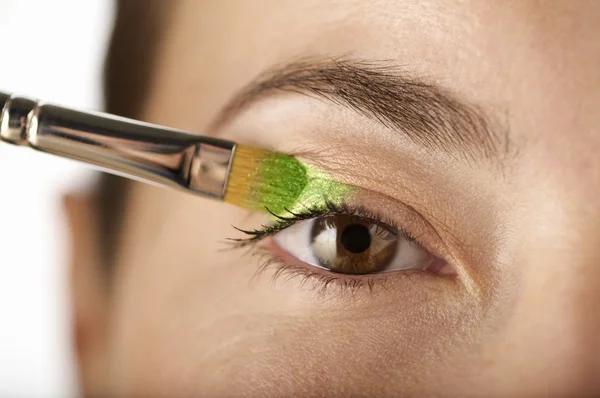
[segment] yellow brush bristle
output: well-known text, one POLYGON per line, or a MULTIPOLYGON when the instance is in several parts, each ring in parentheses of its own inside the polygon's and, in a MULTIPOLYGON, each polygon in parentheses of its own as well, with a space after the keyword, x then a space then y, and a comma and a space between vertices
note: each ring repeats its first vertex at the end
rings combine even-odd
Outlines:
POLYGON ((298 199, 308 184, 308 174, 307 167, 294 157, 247 146, 238 145, 235 150, 224 200, 235 205, 254 211, 266 211, 276 214, 284 214, 298 199))
POLYGON ((252 210, 257 208, 258 204, 253 199, 253 187, 260 183, 261 174, 260 171, 263 160, 267 157, 270 152, 265 150, 253 147, 241 145, 237 145, 231 167, 226 191, 224 201, 238 206, 252 210))

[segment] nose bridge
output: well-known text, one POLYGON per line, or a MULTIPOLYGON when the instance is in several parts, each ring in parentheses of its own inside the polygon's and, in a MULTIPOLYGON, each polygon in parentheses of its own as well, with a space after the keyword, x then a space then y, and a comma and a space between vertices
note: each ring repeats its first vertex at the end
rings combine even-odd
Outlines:
POLYGON ((549 391, 573 393, 575 388, 584 391, 595 388, 600 391, 600 307, 600 206, 588 204, 590 199, 571 192, 566 198, 551 200, 549 194, 538 199, 536 209, 531 209, 523 230, 523 238, 514 266, 519 269, 516 292, 505 331, 498 347, 498 354, 520 379, 546 383, 549 391))

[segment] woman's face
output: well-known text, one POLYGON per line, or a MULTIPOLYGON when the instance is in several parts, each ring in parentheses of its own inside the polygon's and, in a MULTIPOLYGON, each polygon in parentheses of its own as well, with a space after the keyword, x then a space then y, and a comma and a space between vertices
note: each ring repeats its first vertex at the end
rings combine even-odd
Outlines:
POLYGON ((85 337, 81 367, 89 389, 132 396, 440 396, 571 396, 600 390, 600 288, 600 40, 600 1, 280 1, 178 2, 160 46, 144 119, 297 156, 321 169, 333 179, 357 187, 338 220, 306 220, 242 249, 232 249, 223 241, 245 236, 233 228, 258 229, 271 219, 230 205, 140 184, 132 187, 119 251, 110 278, 110 292, 101 300, 76 291, 76 303, 103 302, 84 314, 95 327, 94 337, 85 337), (371 240, 390 239, 398 266, 383 274, 350 275, 317 268, 306 258, 339 255, 313 245, 319 226, 340 233, 349 220, 382 229, 371 240), (429 259, 442 266, 403 271, 402 263, 430 264, 429 259))

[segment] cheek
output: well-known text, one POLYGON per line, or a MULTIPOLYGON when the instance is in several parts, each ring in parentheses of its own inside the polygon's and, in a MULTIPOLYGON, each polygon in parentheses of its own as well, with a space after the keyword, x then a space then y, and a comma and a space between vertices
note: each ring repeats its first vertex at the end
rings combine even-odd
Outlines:
POLYGON ((126 223, 123 249, 115 266, 112 294, 112 306, 110 315, 108 381, 115 393, 125 395, 154 395, 160 392, 168 396, 196 396, 208 394, 209 387, 228 386, 233 362, 250 363, 251 341, 245 343, 248 332, 271 328, 270 313, 268 281, 253 279, 257 269, 257 259, 238 251, 227 251, 226 238, 238 236, 232 225, 243 227, 248 213, 225 204, 196 198, 153 188, 140 187, 132 195, 132 202, 126 223), (155 209, 167 209, 168 217, 156 212, 155 209))
POLYGON ((457 320, 474 319, 460 304, 451 309, 444 303, 461 301, 452 291, 427 293, 428 288, 417 280, 407 282, 404 289, 381 292, 359 298, 348 295, 322 297, 315 291, 303 289, 295 282, 273 283, 269 272, 255 278, 259 260, 241 251, 223 251, 223 239, 237 235, 230 225, 243 227, 257 224, 246 212, 226 205, 162 191, 149 190, 138 198, 127 224, 126 244, 116 268, 109 339, 108 370, 112 392, 123 395, 207 396, 231 395, 241 391, 257 396, 322 395, 343 395, 363 390, 384 394, 390 391, 410 391, 417 386, 435 385, 434 380, 452 373, 446 370, 452 356, 445 346, 448 340, 461 341, 455 334, 466 329, 455 327, 457 320), (152 212, 156 207, 170 209, 166 218, 152 212), (446 319, 453 319, 453 325, 447 324, 446 319))
POLYGON ((203 374, 203 368, 198 366, 207 339, 202 336, 203 331, 209 329, 208 321, 216 316, 221 309, 222 302, 213 301, 218 285, 223 286, 225 292, 229 287, 217 279, 228 262, 227 254, 217 252, 230 229, 231 222, 227 217, 232 213, 221 204, 155 188, 137 186, 133 192, 124 231, 122 250, 113 279, 109 361, 108 369, 111 388, 118 394, 126 396, 141 395, 153 395, 159 392, 175 392, 171 388, 187 388, 188 378, 193 373, 203 374))

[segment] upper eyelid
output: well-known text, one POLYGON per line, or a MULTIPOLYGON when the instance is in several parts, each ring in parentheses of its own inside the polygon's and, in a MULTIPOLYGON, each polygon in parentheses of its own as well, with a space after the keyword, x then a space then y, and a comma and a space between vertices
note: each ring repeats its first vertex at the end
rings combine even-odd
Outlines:
POLYGON ((327 208, 308 210, 304 213, 300 213, 288 212, 293 216, 289 217, 282 216, 270 212, 278 221, 271 225, 263 225, 263 229, 246 230, 234 227, 236 230, 251 236, 248 238, 234 239, 230 239, 237 247, 242 247, 261 240, 278 232, 288 228, 301 221, 334 215, 340 215, 357 216, 378 224, 382 224, 400 234, 404 238, 410 240, 416 240, 411 234, 398 226, 394 221, 385 219, 380 215, 367 210, 363 207, 353 207, 343 204, 335 204, 327 201, 327 208))

